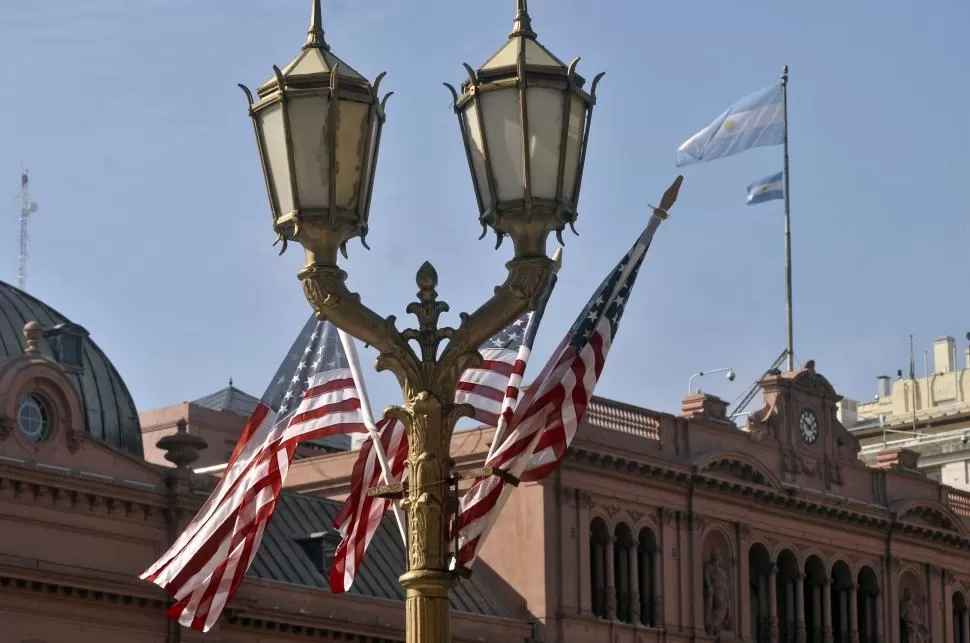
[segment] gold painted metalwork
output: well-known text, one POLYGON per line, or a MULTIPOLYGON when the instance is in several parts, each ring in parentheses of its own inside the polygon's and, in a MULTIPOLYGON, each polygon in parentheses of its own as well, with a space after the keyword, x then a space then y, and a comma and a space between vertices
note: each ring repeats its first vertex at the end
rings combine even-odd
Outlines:
MULTIPOLYGON (((407 462, 408 481, 370 490, 371 496, 401 498, 407 513, 407 570, 400 579, 406 590, 406 640, 410 643, 450 643, 449 593, 457 577, 468 571, 451 569, 448 533, 458 511, 457 480, 449 447, 456 422, 472 413, 471 406, 454 403, 459 378, 466 369, 482 365, 479 347, 491 336, 537 305, 559 266, 546 252, 547 237, 574 222, 594 94, 584 92, 574 64, 566 66, 536 43, 524 0, 518 0, 515 24, 509 43, 522 41, 523 53, 511 69, 491 68, 472 73, 462 98, 452 89, 467 149, 469 141, 462 105, 471 104, 479 114, 502 117, 478 98, 489 93, 499 96, 503 87, 516 87, 520 109, 503 112, 520 123, 523 160, 527 166, 523 198, 508 200, 479 188, 472 149, 468 152, 483 224, 493 226, 499 238, 510 237, 515 247, 505 281, 476 312, 461 315, 460 328, 439 327, 439 317, 449 306, 438 299, 436 270, 426 261, 417 272, 417 299, 406 310, 417 318, 417 327, 399 331, 394 316, 383 317, 369 308, 346 285, 347 274, 336 264, 349 239, 365 236, 385 102, 377 99, 378 80, 372 85, 332 55, 323 35, 319 0, 314 0, 310 29, 302 55, 259 88, 258 102, 247 89, 275 227, 281 241, 295 240, 305 248, 306 266, 298 273, 307 300, 320 320, 327 320, 379 351, 376 369, 393 371, 402 389, 404 403, 385 412, 405 424, 410 450, 407 462), (564 119, 554 141, 548 132, 530 139, 528 110, 535 108, 534 116, 564 119), (546 115, 528 100, 533 88, 551 88, 564 112, 546 115), (329 193, 326 203, 307 203, 309 197, 319 197, 322 184, 352 186, 355 197, 349 205, 340 203, 340 194, 329 193), (340 142, 347 137, 363 142, 349 168, 340 164, 340 142), (539 142, 548 159, 557 154, 554 164, 546 163, 544 174, 533 171, 530 144, 539 142), (325 99, 328 112, 294 112, 292 105, 305 98, 325 99), (340 116, 354 104, 367 106, 367 122, 348 123, 340 116), (547 198, 536 198, 528 184, 538 179, 553 187, 547 198), (306 132, 319 136, 321 162, 306 145, 306 132), (282 111, 282 135, 274 129, 277 108, 282 111), (578 117, 579 130, 568 130, 569 117, 578 117), (525 54, 538 56, 539 66, 534 68, 525 54), (302 136, 294 136, 294 127, 304 127, 302 136)), ((501 170, 495 144, 487 146, 489 175, 501 170)))
POLYGON ((274 65, 274 76, 257 88, 257 99, 245 85, 239 85, 247 98, 256 136, 276 233, 283 253, 289 240, 296 239, 305 223, 324 224, 335 232, 326 238, 338 244, 323 254, 336 256, 338 250, 347 257, 346 242, 358 236, 365 247, 373 184, 388 94, 379 99, 379 86, 385 74, 381 73, 372 84, 332 52, 323 35, 321 0, 314 0, 311 20, 306 41, 299 56, 282 69, 274 65))

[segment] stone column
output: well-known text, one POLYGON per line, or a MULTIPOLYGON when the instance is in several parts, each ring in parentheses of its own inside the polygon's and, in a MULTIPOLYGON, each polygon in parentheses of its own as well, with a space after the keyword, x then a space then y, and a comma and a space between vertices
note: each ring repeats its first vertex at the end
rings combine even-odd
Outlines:
POLYGON ((823 618, 822 613, 822 588, 820 584, 810 583, 810 588, 812 593, 813 607, 813 640, 808 643, 820 643, 819 638, 822 631, 823 618))
POLYGON ((641 611, 639 589, 639 543, 635 538, 631 545, 628 560, 629 567, 628 576, 629 581, 628 586, 630 606, 631 621, 635 624, 640 622, 641 611))
MULTIPOLYGON (((785 605, 785 630, 790 638, 794 632, 795 614, 795 582, 793 576, 786 575, 784 587, 785 587, 784 595, 785 605)), ((787 641, 784 643, 791 643, 791 641, 787 641)))
POLYGON ((618 620, 622 620, 627 614, 625 609, 629 609, 632 613, 632 607, 628 602, 630 598, 629 569, 629 549, 618 542, 614 544, 614 563, 615 567, 614 571, 615 577, 614 581, 616 590, 616 602, 617 604, 616 613, 618 620))
POLYGON ((822 601, 822 637, 823 643, 832 643, 833 637, 832 638, 831 605, 831 593, 832 581, 831 577, 826 577, 823 582, 822 601))
POLYGON ((849 620, 848 609, 849 590, 847 585, 840 584, 837 588, 837 596, 840 613, 840 618, 838 635, 840 641, 844 641, 850 630, 848 620, 849 620))
POLYGON ((593 569, 596 573, 592 580, 592 586, 595 594, 590 596, 590 612, 593 614, 598 602, 601 609, 599 616, 605 616, 606 612, 606 582, 607 574, 605 566, 605 542, 601 547, 598 542, 594 548, 594 561, 593 569))
POLYGON ((857 596, 858 586, 853 583, 850 584, 847 592, 848 596, 848 624, 850 643, 858 643, 859 637, 857 602, 857 596))
POLYGON ((659 628, 663 628, 665 623, 663 595, 663 562, 660 549, 658 549, 650 554, 652 562, 651 572, 653 576, 653 584, 650 594, 650 603, 647 607, 652 611, 653 626, 659 628))
POLYGON ((877 640, 879 643, 883 643, 886 641, 885 632, 885 618, 883 606, 883 602, 884 600, 882 591, 877 589, 874 595, 873 600, 875 607, 876 630, 877 640))
POLYGON ((577 593, 577 610, 579 614, 592 615, 593 606, 595 599, 591 593, 591 589, 594 585, 596 580, 592 575, 594 561, 590 561, 590 541, 583 537, 584 533, 590 537, 592 499, 589 493, 583 490, 575 490, 575 503, 577 507, 575 518, 577 552, 580 568, 577 575, 580 584, 577 593))
POLYGON ((607 619, 613 620, 616 616, 616 592, 614 568, 614 548, 615 538, 611 536, 607 538, 605 546, 605 576, 606 580, 605 595, 605 612, 607 619))
POLYGON ((795 604, 794 619, 796 643, 805 643, 805 635, 806 631, 805 624, 805 614, 804 587, 806 579, 805 575, 801 572, 796 572, 794 580, 795 596, 794 602, 795 604))
POLYGON ((964 610, 960 615, 960 619, 962 623, 962 627, 961 634, 960 643, 968 643, 968 638, 970 638, 970 610, 964 610))
POLYGON ((735 607, 737 615, 735 621, 739 635, 746 639, 751 633, 750 612, 750 573, 749 556, 751 535, 749 527, 743 523, 739 523, 737 527, 737 547, 736 554, 738 561, 738 566, 735 607))
POLYGON ((772 564, 769 569, 769 573, 767 578, 768 586, 769 616, 769 634, 771 643, 778 643, 778 616, 776 591, 778 567, 776 564, 772 564))

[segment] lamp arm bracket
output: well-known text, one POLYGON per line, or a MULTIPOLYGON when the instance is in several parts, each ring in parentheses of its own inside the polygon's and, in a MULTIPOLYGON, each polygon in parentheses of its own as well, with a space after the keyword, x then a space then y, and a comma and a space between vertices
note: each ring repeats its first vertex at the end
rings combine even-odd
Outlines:
POLYGON ((375 347, 380 353, 375 366, 378 371, 389 370, 395 374, 401 383, 408 380, 412 382, 422 381, 419 361, 402 333, 397 330, 394 316, 382 317, 361 302, 359 294, 350 292, 346 285, 347 273, 334 265, 314 263, 306 266, 299 274, 306 298, 316 312, 318 319, 326 320, 368 345, 375 347))
POLYGON ((514 259, 507 263, 508 276, 504 284, 495 288, 493 296, 471 314, 461 313, 462 323, 458 329, 453 331, 450 341, 440 357, 436 374, 436 386, 442 388, 453 387, 464 370, 481 364, 482 359, 478 349, 490 337, 510 324, 528 310, 535 310, 557 267, 556 262, 544 256, 529 256, 514 259))

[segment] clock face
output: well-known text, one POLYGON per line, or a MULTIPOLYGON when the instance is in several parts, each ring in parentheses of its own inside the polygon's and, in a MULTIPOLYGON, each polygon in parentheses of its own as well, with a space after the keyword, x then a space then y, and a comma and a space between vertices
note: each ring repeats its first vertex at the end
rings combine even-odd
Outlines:
POLYGON ((813 411, 807 409, 802 411, 799 417, 799 428, 802 439, 807 444, 811 445, 816 443, 819 437, 819 424, 817 416, 813 411))

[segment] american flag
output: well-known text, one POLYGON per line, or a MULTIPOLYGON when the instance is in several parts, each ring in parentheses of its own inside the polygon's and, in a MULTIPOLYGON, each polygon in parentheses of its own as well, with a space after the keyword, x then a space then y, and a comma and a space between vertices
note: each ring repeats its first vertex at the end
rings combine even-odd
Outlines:
POLYGON ((167 614, 183 625, 204 632, 212 627, 242 581, 260 543, 263 532, 273 512, 297 444, 339 433, 366 431, 361 414, 361 401, 337 329, 327 322, 318 322, 312 316, 297 338, 250 418, 227 466, 226 472, 205 504, 170 548, 141 577, 166 590, 177 601, 167 614))
MULTIPOLYGON (((551 473, 564 455, 582 419, 601 373, 640 267, 655 232, 665 215, 664 210, 656 210, 646 228, 633 246, 596 290, 546 365, 516 407, 509 422, 509 432, 485 462, 486 467, 496 467, 524 481, 537 481, 551 473)), ((511 489, 499 476, 490 476, 476 482, 461 499, 457 562, 465 567, 472 562, 494 523, 511 489)))
MULTIPOLYGON (((505 423, 500 418, 511 414, 541 318, 555 282, 555 276, 537 309, 526 313, 485 342, 480 349, 484 362, 481 367, 466 370, 460 379, 455 401, 472 405, 475 419, 498 429, 492 443, 499 441, 499 432, 505 423)), ((367 489, 387 483, 379 466, 373 442, 369 440, 362 446, 352 473, 351 491, 335 520, 335 527, 343 537, 336 553, 330 576, 331 591, 337 593, 349 590, 369 544, 391 502, 386 499, 367 496, 367 489)), ((377 429, 395 480, 403 480, 409 447, 403 424, 396 419, 385 418, 377 429)))
POLYGON ((352 472, 350 493, 334 520, 334 529, 343 536, 334 556, 329 579, 332 593, 342 593, 349 590, 364 559, 364 555, 378 528, 383 516, 391 504, 392 500, 366 495, 369 488, 405 479, 406 475, 405 463, 408 453, 408 443, 404 424, 395 418, 385 417, 376 428, 391 472, 392 480, 387 480, 383 474, 372 439, 363 442, 352 472))

